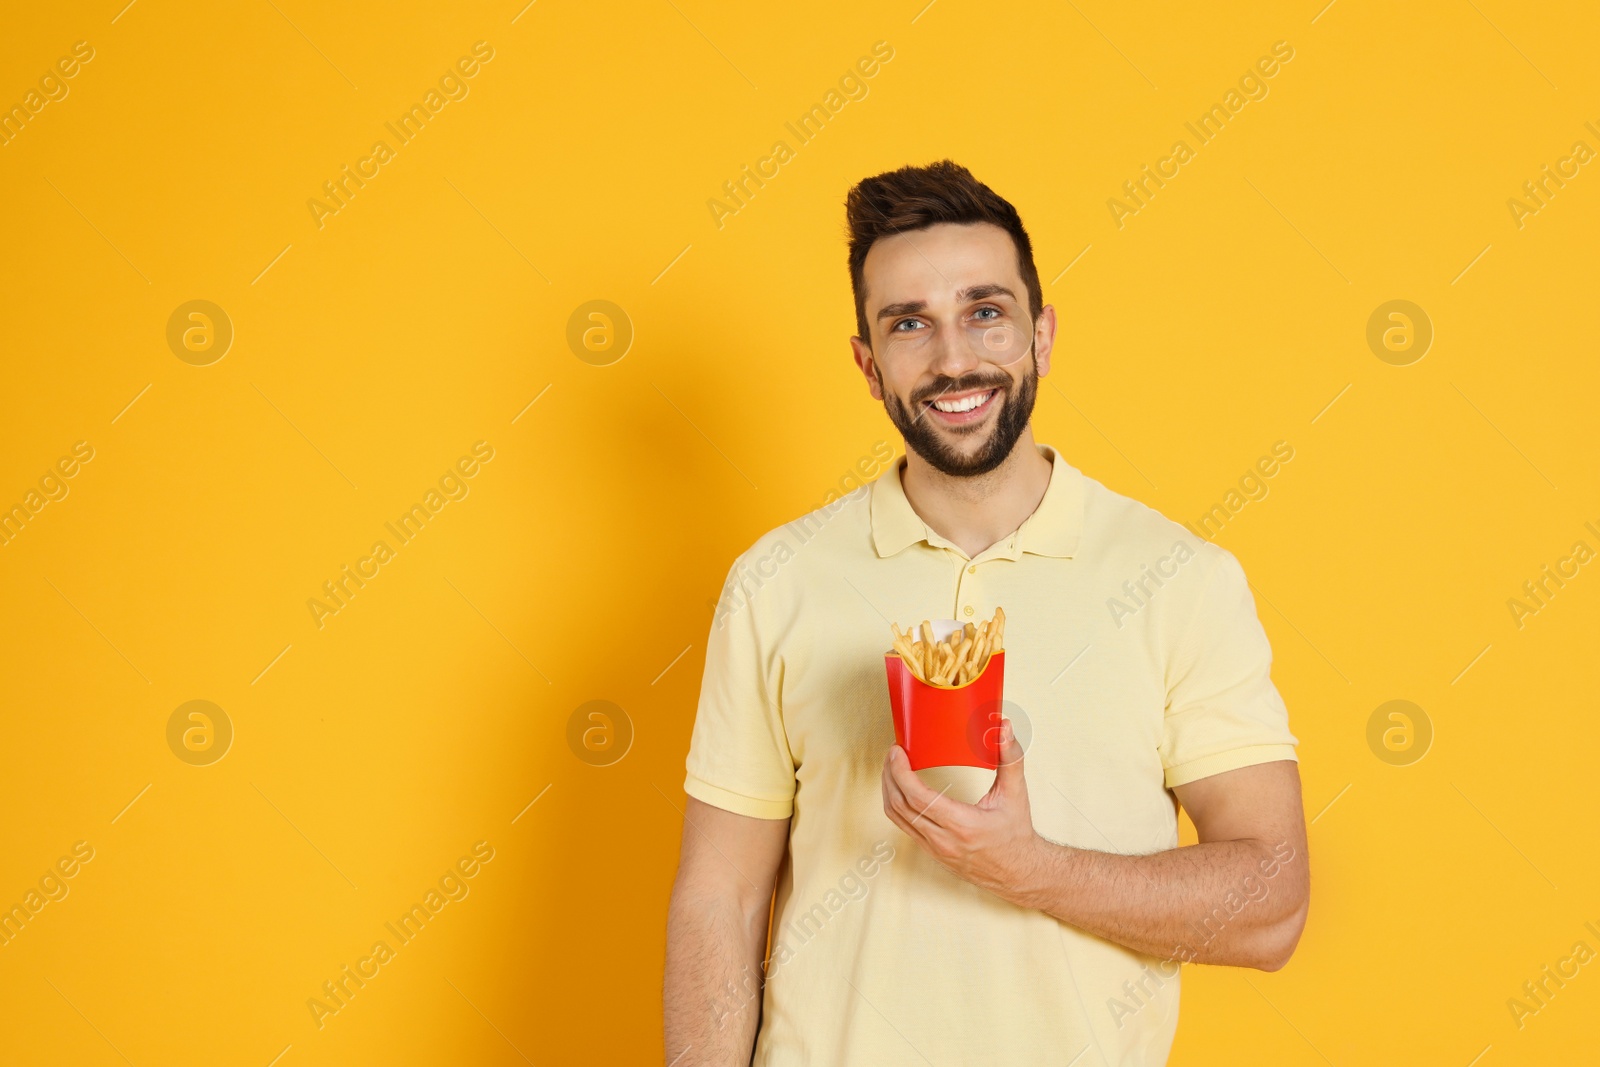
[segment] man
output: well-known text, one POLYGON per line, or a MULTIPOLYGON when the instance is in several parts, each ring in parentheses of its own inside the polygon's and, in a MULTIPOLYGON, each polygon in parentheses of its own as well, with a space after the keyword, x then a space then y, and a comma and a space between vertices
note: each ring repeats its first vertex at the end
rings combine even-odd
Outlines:
POLYGON ((1057 322, 1042 296, 1030 242, 1014 207, 950 161, 866 178, 847 197, 858 367, 907 445, 903 462, 837 502, 764 536, 735 562, 711 633, 684 786, 688 795, 681 858, 669 910, 664 997, 666 1062, 689 1065, 1164 1064, 1177 1023, 1179 961, 1279 969, 1296 947, 1307 913, 1309 877, 1294 737, 1269 672, 1271 652, 1240 565, 1230 553, 1078 472, 1053 447, 1034 443, 1030 420, 1039 378, 1049 372, 1057 322), (892 622, 988 619, 999 605, 1007 615, 1001 767, 910 770, 893 734, 884 664, 892 622), (1177 806, 1193 820, 1199 843, 1178 848, 1177 806), (744 567, 773 561, 752 591, 744 567))

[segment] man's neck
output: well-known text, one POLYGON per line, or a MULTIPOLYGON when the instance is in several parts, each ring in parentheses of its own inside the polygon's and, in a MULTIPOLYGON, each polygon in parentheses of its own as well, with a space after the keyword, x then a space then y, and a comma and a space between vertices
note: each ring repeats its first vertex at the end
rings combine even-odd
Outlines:
POLYGON ((1005 461, 991 472, 975 477, 952 477, 936 470, 912 450, 907 452, 907 462, 901 480, 907 499, 916 514, 934 531, 960 547, 971 559, 1012 533, 1038 508, 1051 479, 1052 465, 1035 446, 1031 428, 1026 429, 1005 461))

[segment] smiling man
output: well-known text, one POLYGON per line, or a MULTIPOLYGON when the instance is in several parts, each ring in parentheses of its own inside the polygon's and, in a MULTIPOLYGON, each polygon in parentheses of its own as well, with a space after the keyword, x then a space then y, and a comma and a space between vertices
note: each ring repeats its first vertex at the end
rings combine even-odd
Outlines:
MULTIPOLYGON (((1181 962, 1277 969, 1292 955, 1307 917, 1309 877, 1294 737, 1270 674, 1271 652, 1240 564, 1230 553, 1076 470, 1054 447, 1035 442, 1030 422, 1040 377, 1049 373, 1058 321, 1044 302, 1028 236, 1013 206, 947 160, 866 178, 847 197, 857 334, 850 341, 857 367, 907 445, 904 459, 832 510, 796 520, 814 533, 744 605, 713 623, 686 769, 687 804, 680 863, 669 906, 665 977, 665 1063, 689 1065, 1164 1064, 1174 1038, 1181 962), (909 769, 892 731, 884 666, 891 620, 988 618, 999 605, 1007 616, 1002 767, 909 769), (1193 820, 1199 843, 1178 846, 1178 807, 1193 820)), ((731 588, 745 560, 770 556, 789 526, 762 536, 730 569, 731 588)))

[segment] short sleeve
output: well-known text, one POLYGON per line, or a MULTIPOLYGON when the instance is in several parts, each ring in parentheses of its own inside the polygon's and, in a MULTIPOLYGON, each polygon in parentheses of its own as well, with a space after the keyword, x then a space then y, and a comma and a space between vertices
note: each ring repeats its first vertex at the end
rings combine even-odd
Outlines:
POLYGON ((777 658, 769 637, 761 632, 758 601, 744 595, 736 584, 744 559, 742 555, 730 570, 709 634, 703 677, 686 765, 685 792, 701 801, 743 815, 769 819, 785 819, 792 815, 795 786, 795 769, 783 723, 774 675, 777 658))
POLYGON ((1167 704, 1160 753, 1168 789, 1240 767, 1279 760, 1295 760, 1296 739, 1289 729, 1286 707, 1270 676, 1272 652, 1241 565, 1229 551, 1213 545, 1221 557, 1208 579, 1195 612, 1179 638, 1168 669, 1167 704))

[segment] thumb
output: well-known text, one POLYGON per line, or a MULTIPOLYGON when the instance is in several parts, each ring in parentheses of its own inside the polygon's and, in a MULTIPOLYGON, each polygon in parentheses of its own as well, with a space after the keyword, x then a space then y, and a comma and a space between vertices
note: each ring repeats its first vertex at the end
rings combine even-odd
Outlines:
POLYGON ((1009 718, 1001 718, 999 763, 992 792, 1005 796, 1018 794, 1026 795, 1023 760, 1024 754, 1023 747, 1016 737, 1013 724, 1009 718))

